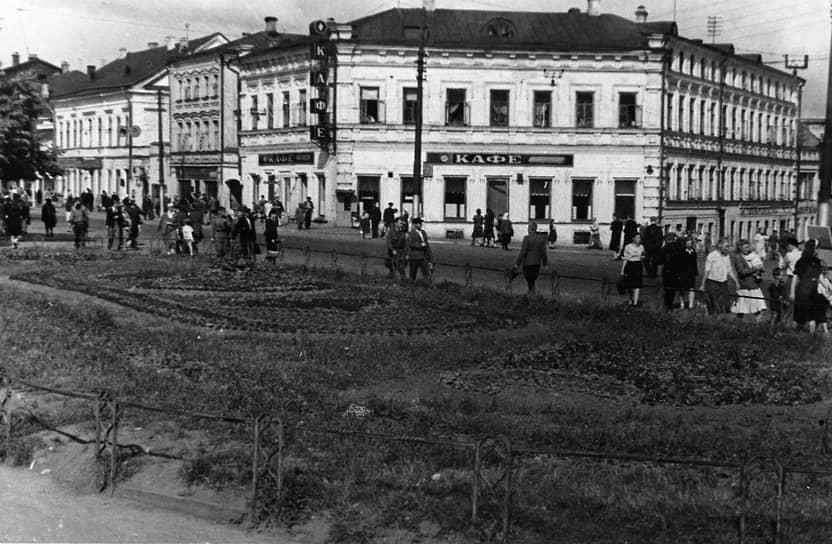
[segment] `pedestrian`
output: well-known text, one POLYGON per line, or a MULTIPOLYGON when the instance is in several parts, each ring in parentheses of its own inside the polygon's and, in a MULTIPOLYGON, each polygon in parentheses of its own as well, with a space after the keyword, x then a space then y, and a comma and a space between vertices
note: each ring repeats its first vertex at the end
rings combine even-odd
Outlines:
POLYGON ((728 279, 732 280, 738 290, 740 286, 739 281, 731 263, 731 258, 729 254, 729 243, 727 238, 720 238, 715 247, 707 256, 699 290, 704 292, 709 314, 714 315, 726 313, 728 309, 729 292, 728 287, 728 279))
POLYGON ((555 222, 553 218, 549 222, 548 233, 548 237, 547 235, 549 249, 555 249, 557 241, 557 232, 555 222))
POLYGON ((157 230, 162 232, 162 236, 168 255, 170 255, 178 252, 178 226, 176 222, 177 211, 175 207, 171 206, 161 218, 157 230))
POLYGON ((417 277, 417 272, 421 270, 423 277, 430 280, 432 274, 433 260, 432 253, 428 238, 422 227, 423 223, 422 218, 416 217, 411 220, 413 227, 407 236, 407 247, 410 277, 411 281, 415 281, 417 277))
POLYGON ((675 302, 676 295, 680 290, 680 270, 681 260, 678 256, 682 249, 675 237, 669 232, 665 237, 664 243, 660 251, 660 258, 662 269, 662 281, 664 293, 664 305, 666 310, 672 310, 676 307, 675 302))
POLYGON ((785 253, 779 260, 779 268, 784 269, 786 280, 786 286, 787 292, 791 292, 791 284, 794 278, 796 265, 803 255, 798 246, 798 241, 793 237, 787 237, 784 242, 785 246, 785 253))
POLYGON ((74 208, 74 204, 75 200, 70 193, 67 196, 64 203, 66 228, 66 232, 72 232, 72 225, 70 221, 72 211, 74 208))
POLYGON ((588 249, 593 249, 602 250, 603 248, 600 238, 600 228, 597 219, 594 217, 590 226, 590 239, 588 249))
POLYGON ((297 226, 297 230, 302 230, 304 225, 305 219, 305 207, 303 203, 299 203, 296 209, 295 215, 295 219, 297 226))
POLYGON ((193 224, 191 219, 186 219, 185 223, 182 227, 182 236, 183 250, 187 252, 189 256, 193 257, 195 255, 195 251, 194 247, 195 243, 194 232, 193 224))
POLYGON ((509 217, 509 213, 505 212, 502 217, 499 228, 500 243, 502 248, 505 250, 509 250, 509 245, 514 234, 514 231, 512 223, 509 217))
POLYGON ((638 225, 632 217, 626 216, 624 223, 623 230, 623 244, 619 254, 623 259, 623 252, 625 246, 631 243, 635 235, 639 233, 638 225))
POLYGON ((51 198, 47 197, 41 209, 41 219, 44 224, 45 234, 48 238, 54 236, 54 229, 57 223, 57 213, 51 198))
POLYGON ((629 299, 629 305, 637 307, 639 304, 640 291, 643 286, 643 268, 644 248, 641 242, 641 236, 637 233, 630 242, 623 249, 621 276, 619 282, 619 291, 623 290, 627 292, 629 299))
POLYGON ((515 267, 521 270, 527 283, 529 295, 535 294, 535 283, 541 267, 548 267, 548 262, 546 245, 547 241, 547 235, 537 233, 538 227, 536 221, 530 221, 528 227, 528 233, 523 239, 520 251, 515 263, 515 267))
POLYGON ((138 250, 138 238, 141 231, 141 225, 143 222, 141 209, 137 205, 135 201, 131 199, 126 199, 128 203, 126 207, 125 212, 129 220, 129 233, 128 237, 129 243, 129 249, 138 250))
POLYGON ((279 219, 277 210, 272 208, 266 219, 264 230, 264 235, 266 247, 266 260, 275 265, 276 259, 280 255, 281 245, 278 233, 279 219))
POLYGON ((395 215, 396 211, 392 202, 388 202, 388 206, 384 210, 382 219, 383 225, 381 236, 385 238, 389 231, 394 225, 396 221, 395 215))
POLYGON ((772 272, 772 281, 769 285, 768 290, 768 296, 771 313, 769 323, 773 325, 780 324, 783 318, 783 316, 787 314, 790 303, 786 289, 785 281, 783 271, 779 268, 775 268, 772 272))
POLYGON ((680 245, 679 251, 675 253, 676 261, 673 265, 678 279, 677 285, 681 301, 681 308, 694 309, 695 297, 696 279, 698 275, 698 271, 697 252, 693 236, 689 236, 676 243, 680 245))
POLYGON ((23 209, 19 194, 14 193, 13 198, 10 203, 3 206, 3 216, 5 225, 6 233, 10 238, 10 241, 13 248, 17 250, 20 238, 23 234, 23 209))
POLYGON ((496 222, 496 218, 494 213, 491 208, 487 208, 484 218, 484 241, 485 247, 494 247, 494 238, 496 222))
POLYGON ((663 234, 661 228, 657 223, 657 217, 651 217, 648 225, 644 228, 643 237, 643 242, 645 253, 645 266, 647 278, 656 278, 659 264, 660 251, 663 243, 663 234))
POLYGON ((387 258, 385 262, 389 272, 388 277, 392 279, 403 279, 407 276, 405 271, 407 255, 407 228, 406 219, 400 216, 388 230, 386 238, 387 252, 387 258))
MULTIPOLYGON (((476 209, 476 212, 472 219, 473 225, 473 229, 471 237, 471 246, 475 246, 478 238, 484 238, 484 222, 485 220, 481 213, 481 209, 476 209)), ((484 245, 481 241, 480 246, 484 245)))
POLYGON ((610 227, 611 236, 610 240, 609 249, 613 252, 615 260, 621 260, 621 256, 619 254, 621 247, 621 240, 624 224, 614 213, 610 227))
POLYGON ((370 210, 371 230, 372 234, 372 238, 375 239, 379 237, 379 226, 382 219, 382 215, 381 211, 377 202, 374 202, 370 210))
POLYGON ((212 237, 211 241, 213 242, 217 258, 224 259, 228 251, 229 241, 229 234, 231 233, 232 227, 230 220, 226 213, 226 209, 222 206, 218 206, 213 216, 211 221, 212 237))
POLYGON ((243 205, 238 211, 239 216, 232 230, 231 234, 232 238, 238 238, 240 246, 240 259, 256 261, 255 253, 256 235, 255 226, 250 214, 249 208, 243 205))
POLYGON ((829 304, 828 300, 819 291, 818 286, 820 278, 824 271, 825 265, 817 256, 817 242, 811 238, 806 243, 801 257, 796 264, 794 277, 790 287, 790 299, 794 304, 793 319, 800 328, 804 328, 813 334, 819 325, 824 332, 828 332, 827 321, 827 311, 829 304))
POLYGON ((70 223, 72 226, 74 237, 74 245, 76 249, 79 249, 85 247, 86 238, 89 225, 89 215, 86 207, 82 205, 80 200, 75 202, 74 206, 70 214, 70 223))
POLYGON ((365 208, 363 212, 359 221, 359 227, 362 240, 367 238, 367 237, 371 236, 371 217, 369 211, 365 208))
POLYGON ((758 228, 753 238, 753 250, 759 255, 762 260, 766 260, 766 250, 768 243, 769 236, 767 236, 762 228, 758 228))
POLYGON ((107 229, 108 249, 112 251, 116 236, 118 236, 118 245, 117 250, 123 250, 123 235, 124 217, 120 202, 116 199, 108 199, 108 206, 105 210, 105 225, 107 229))
POLYGON ((314 206, 311 197, 307 196, 306 201, 304 207, 304 226, 308 231, 311 227, 311 222, 312 222, 314 206))

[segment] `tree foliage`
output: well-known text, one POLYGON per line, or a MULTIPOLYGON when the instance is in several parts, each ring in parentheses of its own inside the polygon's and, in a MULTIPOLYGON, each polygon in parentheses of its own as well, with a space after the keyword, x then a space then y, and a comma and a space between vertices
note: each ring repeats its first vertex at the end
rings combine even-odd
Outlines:
POLYGON ((24 81, 0 81, 0 173, 5 180, 33 179, 44 174, 53 176, 61 173, 55 151, 44 146, 37 130, 38 116, 45 106, 35 84, 24 81))

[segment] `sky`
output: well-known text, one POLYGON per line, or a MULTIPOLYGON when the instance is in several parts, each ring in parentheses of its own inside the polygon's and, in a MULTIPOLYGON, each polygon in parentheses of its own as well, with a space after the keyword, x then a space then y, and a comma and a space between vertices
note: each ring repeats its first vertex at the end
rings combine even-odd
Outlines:
MULTIPOLYGON (((231 39, 262 29, 264 16, 278 16, 278 30, 305 33, 311 20, 333 17, 339 21, 345 21, 394 7, 421 7, 421 0, 50 0, 0 0, 0 61, 4 67, 10 64, 12 52, 19 52, 23 61, 32 53, 58 66, 65 60, 74 69, 84 70, 87 64, 99 66, 116 58, 120 49, 141 50, 150 42, 164 43, 166 36, 191 37, 220 32, 231 39)), ((718 17, 719 29, 716 42, 733 42, 738 53, 762 53, 764 61, 782 69, 784 54, 802 60, 802 55, 809 54, 809 68, 798 73, 807 80, 804 92, 804 117, 822 118, 825 114, 832 23, 829 0, 600 0, 601 12, 621 15, 633 19, 636 7, 642 3, 649 13, 648 20, 677 20, 681 36, 713 41, 708 32, 708 17, 718 17)), ((586 10, 587 0, 434 0, 437 8, 566 12, 571 6, 586 10)))

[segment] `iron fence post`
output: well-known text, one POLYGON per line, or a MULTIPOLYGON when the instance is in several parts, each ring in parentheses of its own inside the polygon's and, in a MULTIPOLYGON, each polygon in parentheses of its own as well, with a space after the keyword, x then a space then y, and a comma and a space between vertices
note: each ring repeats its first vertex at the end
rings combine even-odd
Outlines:
POLYGON ((774 544, 782 544, 782 523, 783 497, 785 488, 787 472, 785 468, 781 464, 776 462, 778 479, 777 486, 777 507, 775 525, 774 544))
POLYGON ((278 431, 277 476, 277 495, 282 502, 283 480, 284 447, 284 423, 282 418, 277 419, 278 431))
POLYGON ((0 409, 1 407, 0 415, 3 419, 4 425, 4 445, 7 457, 8 459, 8 453, 11 442, 12 429, 11 418, 12 420, 11 401, 11 379, 0 368, 0 409))
POLYGON ((251 504, 251 522, 253 525, 256 521, 257 503, 258 473, 258 460, 261 416, 255 416, 253 420, 253 439, 252 462, 251 504))
POLYGON ((505 448, 505 472, 504 491, 502 519, 503 523, 503 536, 502 540, 504 544, 510 543, 510 525, 511 521, 510 516, 512 485, 511 477, 512 461, 511 445, 507 437, 503 437, 505 448))
POLYGON ((476 526, 478 514, 478 498, 481 463, 481 451, 480 444, 478 441, 475 445, 474 454, 474 468, 472 482, 472 513, 471 522, 472 526, 476 526))
POLYGON ((465 288, 473 288, 472 272, 472 268, 470 262, 466 262, 464 266, 464 284, 465 288))
POLYGON ((118 455, 117 451, 118 445, 118 402, 114 394, 111 400, 112 419, 111 436, 111 448, 110 471, 109 483, 110 487, 110 495, 114 494, 115 482, 117 474, 117 469, 118 455))
POLYGON ((737 527, 738 535, 738 544, 745 544, 746 515, 747 505, 747 458, 743 458, 742 462, 739 468, 739 514, 737 527))

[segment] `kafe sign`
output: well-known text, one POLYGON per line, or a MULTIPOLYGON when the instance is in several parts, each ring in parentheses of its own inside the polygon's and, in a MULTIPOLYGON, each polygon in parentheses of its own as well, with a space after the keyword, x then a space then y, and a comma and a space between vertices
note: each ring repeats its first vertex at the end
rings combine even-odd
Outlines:
POLYGON ((312 69, 310 70, 309 81, 311 87, 317 90, 317 96, 310 98, 309 107, 310 113, 317 118, 317 122, 313 122, 310 128, 310 139, 316 142, 321 148, 334 151, 335 141, 335 125, 333 115, 333 105, 330 99, 330 88, 332 88, 332 101, 334 101, 335 87, 330 85, 330 74, 334 73, 336 60, 337 50, 334 43, 329 39, 330 35, 329 25, 326 21, 316 20, 309 24, 310 36, 316 39, 311 45, 310 54, 312 69))
POLYGON ((434 164, 462 165, 497 166, 503 165, 552 166, 570 167, 574 165, 574 156, 570 154, 557 155, 553 154, 519 154, 484 152, 463 152, 459 153, 451 152, 442 152, 440 153, 427 153, 427 163, 434 164))

